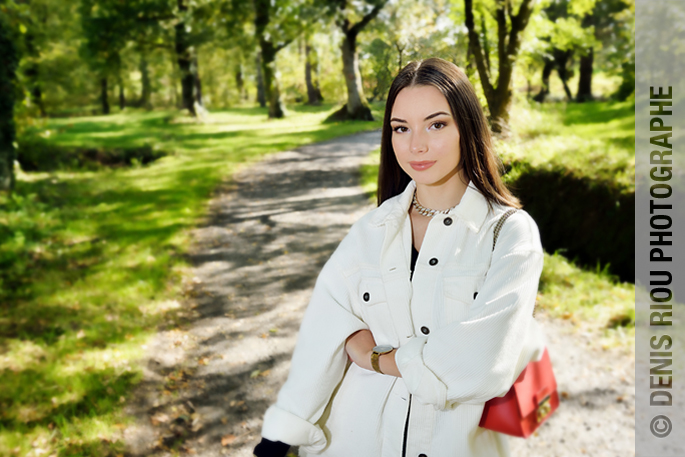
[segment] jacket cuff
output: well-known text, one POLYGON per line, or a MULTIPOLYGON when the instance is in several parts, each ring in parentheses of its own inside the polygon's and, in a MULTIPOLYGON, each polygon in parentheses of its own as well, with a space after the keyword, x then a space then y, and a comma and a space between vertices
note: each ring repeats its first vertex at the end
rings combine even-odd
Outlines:
POLYGON ((414 337, 397 350, 395 356, 395 361, 404 382, 408 390, 416 399, 425 404, 431 404, 437 409, 445 409, 446 405, 447 389, 446 385, 435 376, 435 374, 426 367, 423 360, 423 349, 427 341, 427 337, 414 337))
POLYGON ((267 439, 273 441, 279 441, 290 444, 292 446, 300 446, 306 451, 312 453, 319 453, 327 446, 327 440, 321 428, 297 416, 272 404, 265 413, 262 431, 262 436, 267 439))

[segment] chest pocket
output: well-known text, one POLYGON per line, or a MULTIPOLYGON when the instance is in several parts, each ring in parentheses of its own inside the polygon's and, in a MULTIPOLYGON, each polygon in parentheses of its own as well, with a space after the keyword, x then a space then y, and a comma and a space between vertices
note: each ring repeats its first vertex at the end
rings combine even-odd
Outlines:
POLYGON ((385 344, 390 344, 397 348, 399 341, 394 326, 390 308, 387 299, 383 282, 381 278, 367 278, 361 280, 358 289, 358 298, 363 319, 369 327, 378 345, 385 344))
POLYGON ((473 304, 477 296, 478 292, 484 281, 484 276, 475 269, 462 271, 457 274, 451 272, 450 276, 443 277, 443 291, 444 301, 442 321, 447 325, 453 322, 460 322, 468 319, 473 304))

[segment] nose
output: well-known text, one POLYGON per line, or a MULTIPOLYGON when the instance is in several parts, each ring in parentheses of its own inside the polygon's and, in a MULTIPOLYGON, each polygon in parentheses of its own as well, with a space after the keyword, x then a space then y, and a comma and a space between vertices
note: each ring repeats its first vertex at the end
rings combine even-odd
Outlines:
POLYGON ((412 153, 419 154, 424 153, 428 150, 426 138, 420 130, 417 132, 412 134, 410 142, 410 149, 412 153))

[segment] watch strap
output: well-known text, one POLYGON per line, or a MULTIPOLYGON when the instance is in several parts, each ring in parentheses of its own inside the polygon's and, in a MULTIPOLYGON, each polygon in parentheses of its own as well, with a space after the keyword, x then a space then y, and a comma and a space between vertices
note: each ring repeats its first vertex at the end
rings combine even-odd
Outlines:
POLYGON ((377 352, 374 350, 371 355, 371 363, 373 370, 380 374, 384 374, 381 370, 380 368, 379 361, 381 353, 377 352))

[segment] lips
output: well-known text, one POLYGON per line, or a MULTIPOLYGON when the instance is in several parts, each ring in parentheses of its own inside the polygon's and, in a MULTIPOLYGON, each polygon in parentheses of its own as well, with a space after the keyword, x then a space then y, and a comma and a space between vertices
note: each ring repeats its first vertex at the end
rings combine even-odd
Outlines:
POLYGON ((435 161, 412 161, 414 162, 409 162, 409 164, 413 169, 417 171, 421 171, 426 170, 431 167, 437 162, 435 161))

